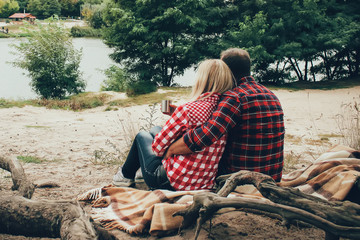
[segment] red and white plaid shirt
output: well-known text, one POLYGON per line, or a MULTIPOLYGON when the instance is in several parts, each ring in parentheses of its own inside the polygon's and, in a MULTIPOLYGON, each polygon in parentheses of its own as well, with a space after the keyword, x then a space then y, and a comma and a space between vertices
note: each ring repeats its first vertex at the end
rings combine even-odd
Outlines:
MULTIPOLYGON (((162 163, 169 179, 170 183, 175 190, 189 190, 210 189, 213 187, 218 168, 218 164, 226 145, 226 135, 223 135, 222 137, 209 146, 198 152, 186 155, 175 155, 167 159, 163 159, 162 163)), ((220 95, 215 93, 204 99, 200 99, 210 93, 206 93, 201 95, 197 101, 187 103, 180 106, 176 109, 169 120, 165 124, 160 133, 157 134, 152 145, 152 149, 157 156, 163 156, 169 146, 186 132, 191 129, 204 123, 210 118, 220 99, 220 95)))

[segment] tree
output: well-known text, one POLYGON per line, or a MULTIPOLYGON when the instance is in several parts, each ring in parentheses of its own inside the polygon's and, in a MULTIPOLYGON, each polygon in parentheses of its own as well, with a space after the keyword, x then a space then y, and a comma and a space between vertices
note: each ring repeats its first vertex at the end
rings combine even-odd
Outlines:
POLYGON ((106 44, 113 48, 114 52, 110 55, 114 60, 124 66, 128 72, 136 76, 139 81, 166 86, 171 86, 174 76, 182 75, 186 69, 190 67, 205 57, 218 57, 220 52, 219 45, 219 40, 225 31, 226 27, 227 19, 230 16, 231 8, 228 8, 225 1, 216 0, 212 1, 200 1, 196 0, 180 1, 164 1, 160 0, 150 1, 140 1, 121 0, 114 2, 109 2, 107 7, 103 14, 106 26, 105 33, 106 44))
POLYGON ((27 7, 30 12, 38 18, 43 19, 45 19, 51 17, 55 15, 60 15, 61 13, 61 6, 58 0, 29 0, 27 7))
POLYGON ((26 12, 27 8, 28 0, 17 0, 17 1, 19 5, 19 12, 24 12, 24 9, 26 12))
POLYGON ((59 2, 61 6, 61 16, 80 16, 80 7, 83 2, 82 0, 59 0, 59 2))
POLYGON ((0 18, 7 18, 11 15, 19 10, 19 5, 17 1, 11 0, 0 0, 0 18))
POLYGON ((359 5, 356 0, 346 1, 319 1, 315 0, 291 1, 280 0, 260 1, 236 1, 232 3, 238 7, 238 24, 229 30, 229 42, 234 46, 248 49, 253 59, 254 75, 260 76, 259 80, 274 82, 292 81, 294 75, 298 81, 336 80, 349 76, 357 76, 359 72, 359 34, 360 30, 359 19, 359 5), (324 76, 320 80, 317 74, 324 76))
POLYGON ((102 17, 102 13, 104 8, 106 7, 105 3, 101 4, 94 4, 86 3, 82 5, 82 7, 81 14, 84 18, 90 25, 92 27, 96 29, 100 29, 103 25, 104 23, 102 17))
POLYGON ((71 39, 68 32, 62 26, 55 22, 49 22, 49 25, 38 25, 38 29, 34 30, 27 30, 29 36, 26 42, 22 42, 18 45, 13 45, 17 51, 18 59, 13 64, 28 71, 28 74, 31 79, 30 85, 35 92, 44 98, 63 98, 70 94, 75 94, 79 93, 85 89, 85 83, 81 78, 81 74, 79 67, 81 56, 81 51, 74 49, 71 39))

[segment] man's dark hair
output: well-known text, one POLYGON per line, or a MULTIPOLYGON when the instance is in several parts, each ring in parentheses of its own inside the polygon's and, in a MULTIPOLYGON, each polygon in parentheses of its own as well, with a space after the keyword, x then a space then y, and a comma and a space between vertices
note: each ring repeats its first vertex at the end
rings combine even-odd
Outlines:
POLYGON ((228 65, 232 72, 234 76, 237 80, 241 79, 242 77, 249 76, 250 72, 251 62, 249 53, 245 50, 237 48, 231 48, 226 50, 221 53, 221 60, 222 60, 228 65))

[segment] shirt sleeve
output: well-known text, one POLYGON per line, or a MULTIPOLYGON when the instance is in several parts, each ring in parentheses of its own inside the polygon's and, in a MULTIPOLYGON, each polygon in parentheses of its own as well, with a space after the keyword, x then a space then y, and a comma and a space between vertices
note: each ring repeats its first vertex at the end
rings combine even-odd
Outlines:
POLYGON ((156 135, 152 144, 152 149, 156 156, 163 156, 170 145, 176 140, 182 136, 188 127, 189 120, 188 111, 184 105, 177 108, 174 112, 169 120, 165 124, 160 132, 156 135))
POLYGON ((224 95, 217 108, 214 112, 209 120, 205 123, 195 128, 188 131, 184 136, 184 141, 187 146, 191 151, 196 152, 203 150, 205 147, 209 146, 219 139, 225 134, 229 133, 239 120, 240 112, 240 101, 237 97, 229 95, 224 95))

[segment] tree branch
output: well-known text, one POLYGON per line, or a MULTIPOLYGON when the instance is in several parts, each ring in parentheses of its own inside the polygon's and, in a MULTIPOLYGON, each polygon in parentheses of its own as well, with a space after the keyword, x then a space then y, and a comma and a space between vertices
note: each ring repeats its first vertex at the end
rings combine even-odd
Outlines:
POLYGON ((20 195, 26 198, 31 199, 32 196, 34 192, 35 188, 34 184, 28 181, 22 166, 17 159, 11 159, 0 157, 0 168, 1 168, 10 172, 12 176, 13 186, 12 185, 12 190, 18 190, 20 195))
POLYGON ((271 177, 260 173, 245 171, 241 171, 230 175, 223 176, 218 178, 220 182, 225 183, 217 194, 208 192, 198 194, 194 196, 193 204, 186 209, 175 213, 174 216, 183 216, 184 220, 181 227, 186 227, 193 223, 196 218, 199 218, 195 236, 196 240, 199 233, 201 225, 215 214, 218 209, 230 207, 250 209, 254 209, 269 213, 274 213, 282 217, 283 221, 288 223, 299 220, 325 230, 328 236, 340 236, 350 238, 360 238, 360 206, 356 204, 347 201, 343 202, 337 201, 330 202, 310 195, 305 194, 293 188, 285 188, 277 186, 271 177), (245 184, 253 184, 265 198, 261 199, 233 198, 226 198, 237 186, 245 184))

